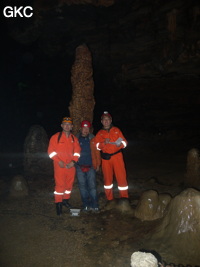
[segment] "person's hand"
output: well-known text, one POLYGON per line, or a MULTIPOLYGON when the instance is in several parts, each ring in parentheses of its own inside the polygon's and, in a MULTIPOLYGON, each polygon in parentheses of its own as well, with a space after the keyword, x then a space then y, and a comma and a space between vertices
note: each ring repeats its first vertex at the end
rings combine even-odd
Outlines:
POLYGON ((121 146, 121 142, 120 144, 118 143, 116 143, 116 146, 119 147, 121 146))
POLYGON ((63 161, 59 161, 58 163, 60 167, 61 168, 65 168, 65 163, 63 161))
POLYGON ((66 165, 66 169, 67 167, 68 169, 72 167, 74 167, 75 163, 72 161, 66 165))
POLYGON ((110 141, 109 137, 108 139, 107 137, 104 142, 106 144, 108 144, 110 141))
POLYGON ((115 143, 117 147, 121 146, 122 141, 123 139, 122 138, 118 138, 115 143))

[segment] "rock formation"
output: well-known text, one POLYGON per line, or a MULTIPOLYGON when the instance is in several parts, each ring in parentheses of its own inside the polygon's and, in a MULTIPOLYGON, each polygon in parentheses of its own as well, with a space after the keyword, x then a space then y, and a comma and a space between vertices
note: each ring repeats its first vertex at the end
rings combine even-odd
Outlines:
MULTIPOLYGON (((157 133, 162 133, 169 137, 179 138, 186 134, 194 136, 199 134, 200 129, 198 112, 200 103, 199 92, 200 81, 199 76, 200 48, 200 5, 198 0, 186 1, 175 1, 151 0, 147 1, 113 0, 60 0, 56 1, 34 0, 34 16, 29 19, 5 19, 4 21, 9 32, 9 37, 15 40, 19 45, 21 51, 27 51, 32 55, 35 64, 30 66, 31 72, 40 74, 38 79, 29 82, 32 86, 31 90, 25 90, 20 92, 25 100, 30 99, 34 102, 32 91, 40 98, 45 94, 45 99, 48 105, 54 106, 58 114, 63 112, 63 95, 66 95, 66 86, 71 86, 68 76, 73 63, 74 51, 81 43, 86 43, 91 52, 93 62, 95 86, 95 98, 98 109, 112 107, 112 112, 115 116, 115 124, 123 123, 127 130, 136 129, 141 132, 149 131, 146 136, 150 138, 157 133), (40 90, 42 84, 44 90, 40 90)), ((43 108, 44 103, 42 100, 39 109, 43 108)), ((18 58, 24 58, 22 53, 18 58)), ((53 123, 56 123, 56 115, 53 123)))
POLYGON ((145 241, 145 248, 157 251, 162 257, 164 261, 168 262, 172 262, 176 264, 191 265, 199 265, 200 261, 199 246, 200 248, 200 215, 199 211, 200 209, 200 192, 192 188, 188 188, 172 199, 169 205, 163 218, 157 226, 154 232, 149 235, 149 240, 145 241))
POLYGON ((195 148, 194 148, 190 150, 189 151, 187 155, 187 168, 184 182, 185 186, 189 187, 193 187, 199 189, 200 189, 200 161, 199 150, 195 148))
POLYGON ((132 215, 134 215, 134 211, 131 206, 129 200, 125 198, 120 198, 118 199, 114 199, 108 202, 106 206, 105 205, 105 210, 110 210, 114 209, 123 214, 132 215))
POLYGON ((18 175, 14 176, 11 182, 11 184, 9 192, 9 196, 12 197, 19 198, 28 196, 28 186, 26 181, 22 175, 18 175))
POLYGON ((92 59, 91 54, 87 46, 84 44, 76 47, 76 56, 75 61, 72 67, 71 74, 72 74, 71 78, 72 88, 72 97, 69 108, 70 114, 73 120, 74 127, 73 128, 73 134, 77 134, 80 128, 81 120, 89 120, 92 124, 93 118, 93 111, 95 103, 94 97, 93 92, 94 94, 94 83, 93 78, 92 59))
POLYGON ((134 252, 131 256, 131 267, 158 267, 158 262, 154 255, 150 253, 148 253, 137 251, 139 252, 134 252))
POLYGON ((30 127, 29 131, 25 139, 24 146, 24 174, 26 178, 26 179, 35 178, 39 175, 43 174, 44 175, 48 175, 53 173, 53 167, 52 162, 49 158, 47 152, 49 141, 47 134, 43 127, 39 125, 32 125, 34 126, 30 127))
POLYGON ((135 216, 141 220, 144 221, 149 221, 154 220, 160 218, 162 218, 166 209, 167 205, 169 204, 171 200, 171 196, 168 194, 159 194, 155 191, 153 190, 144 191, 140 198, 136 208, 135 211, 135 216))

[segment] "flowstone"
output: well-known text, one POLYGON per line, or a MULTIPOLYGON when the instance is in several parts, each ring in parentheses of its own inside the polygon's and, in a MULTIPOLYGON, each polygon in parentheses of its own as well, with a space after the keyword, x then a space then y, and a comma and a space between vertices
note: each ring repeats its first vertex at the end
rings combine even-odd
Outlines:
POLYGON ((149 221, 154 220, 160 218, 162 218, 166 209, 167 205, 169 204, 171 200, 171 196, 168 194, 159 194, 155 191, 153 190, 144 191, 140 198, 137 206, 135 210, 135 217, 143 221, 149 221))
POLYGON ((149 249, 157 251, 162 257, 166 262, 174 262, 172 263, 187 265, 187 264, 194 265, 199 265, 200 261, 199 247, 200 247, 200 204, 200 192, 192 188, 188 188, 172 199, 166 211, 165 215, 157 226, 154 232, 149 235, 149 239, 145 241, 145 249, 149 249))

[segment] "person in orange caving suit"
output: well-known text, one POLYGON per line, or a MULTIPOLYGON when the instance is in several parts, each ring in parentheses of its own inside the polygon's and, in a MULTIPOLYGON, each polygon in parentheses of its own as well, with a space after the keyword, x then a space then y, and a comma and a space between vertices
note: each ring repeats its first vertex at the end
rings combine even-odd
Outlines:
POLYGON ((119 197, 128 199, 128 187, 126 175, 126 171, 125 167, 122 153, 122 149, 127 146, 127 141, 124 137, 120 129, 112 125, 112 117, 106 110, 101 117, 101 121, 103 128, 97 132, 95 137, 95 141, 97 149, 101 151, 102 163, 102 170, 104 178, 104 189, 106 197, 108 202, 114 200, 113 191, 113 176, 115 175, 118 186, 119 193, 119 197))
POLYGON ((70 197, 74 181, 75 175, 75 169, 74 165, 78 160, 80 156, 81 149, 77 137, 71 133, 73 126, 73 120, 69 117, 64 117, 61 124, 62 131, 55 134, 51 137, 49 142, 48 153, 49 157, 53 160, 54 170, 55 187, 54 196, 56 205, 56 209, 57 215, 62 215, 62 206, 69 208, 73 208, 69 202, 70 197))

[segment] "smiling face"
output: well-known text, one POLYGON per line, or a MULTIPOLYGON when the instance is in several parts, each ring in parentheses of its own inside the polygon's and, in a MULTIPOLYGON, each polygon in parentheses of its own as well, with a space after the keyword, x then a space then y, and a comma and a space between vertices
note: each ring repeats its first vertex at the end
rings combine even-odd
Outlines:
POLYGON ((111 116, 103 116, 102 121, 101 119, 102 126, 103 124, 104 129, 109 129, 111 125, 112 121, 113 120, 109 117, 111 116))
POLYGON ((67 122, 63 122, 61 125, 62 128, 64 133, 69 134, 71 131, 73 127, 72 123, 67 122))

